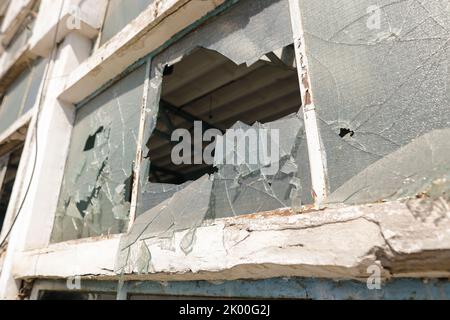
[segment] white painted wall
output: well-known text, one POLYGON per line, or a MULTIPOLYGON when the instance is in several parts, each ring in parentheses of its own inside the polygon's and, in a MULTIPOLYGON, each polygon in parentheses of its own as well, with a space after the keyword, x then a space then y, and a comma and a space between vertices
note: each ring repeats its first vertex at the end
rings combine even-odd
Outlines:
POLYGON ((42 0, 41 4, 40 11, 50 13, 48 14, 40 14, 37 19, 33 32, 33 36, 30 40, 32 52, 41 56, 47 56, 51 53, 52 44, 55 38, 55 32, 58 33, 56 38, 59 43, 68 33, 76 30, 91 39, 95 38, 101 28, 102 23, 107 5, 107 0, 42 0))
POLYGON ((37 112, 28 133, 25 160, 21 160, 21 166, 17 180, 24 182, 21 189, 12 194, 9 210, 17 214, 16 210, 23 204, 15 226, 10 237, 7 254, 5 259, 3 271, 0 277, 0 297, 11 298, 16 297, 19 287, 12 275, 12 267, 16 254, 27 248, 27 244, 31 247, 35 246, 44 247, 48 244, 58 197, 59 188, 61 184, 65 158, 70 140, 70 134, 73 121, 73 106, 61 103, 56 98, 61 89, 64 78, 88 56, 91 48, 91 41, 78 33, 74 32, 69 34, 59 48, 55 58, 52 62, 47 79, 44 79, 45 93, 40 109, 37 101, 35 112, 39 111, 37 138, 38 144, 38 151, 36 159, 36 138, 34 122, 36 121, 37 112), (30 186, 25 199, 25 192, 29 184, 30 186))
MULTIPOLYGON (((54 47, 54 35, 51 31, 58 23, 58 17, 64 18, 60 24, 64 26, 58 40, 65 39, 59 47, 55 59, 51 62, 47 80, 42 81, 44 89, 41 107, 38 108, 40 100, 36 101, 33 118, 28 131, 26 143, 19 168, 7 215, 12 220, 21 206, 20 213, 10 236, 7 253, 3 256, 2 272, 0 276, 0 298, 13 298, 17 296, 19 284, 12 276, 12 267, 16 254, 25 249, 28 242, 32 246, 44 247, 48 244, 60 185, 62 180, 62 173, 70 136, 73 118, 73 105, 61 103, 57 98, 63 87, 64 81, 76 67, 88 57, 91 51, 92 41, 98 31, 105 8, 105 1, 86 0, 80 9, 84 25, 82 29, 74 31, 67 27, 67 20, 72 17, 73 7, 80 3, 80 0, 65 1, 65 9, 61 10, 57 6, 63 4, 62 0, 54 1, 48 1, 44 0, 35 24, 32 37, 28 43, 23 49, 26 54, 48 56, 54 47), (38 151, 36 159, 36 146, 35 123, 38 109, 39 110, 38 131, 37 130, 38 151), (87 6, 99 11, 96 15, 94 11, 86 13, 87 6), (86 28, 86 21, 93 23, 94 27, 86 28), (27 190, 26 202, 23 201, 27 190), (53 156, 47 158, 48 153, 53 156), (60 16, 61 11, 66 13, 60 16)), ((7 28, 17 16, 23 14, 29 4, 28 1, 13 1, 13 6, 9 8, 7 14, 8 18, 3 26, 7 28)), ((2 63, 3 69, 1 73, 4 77, 14 67, 15 57, 2 55, 2 63)))

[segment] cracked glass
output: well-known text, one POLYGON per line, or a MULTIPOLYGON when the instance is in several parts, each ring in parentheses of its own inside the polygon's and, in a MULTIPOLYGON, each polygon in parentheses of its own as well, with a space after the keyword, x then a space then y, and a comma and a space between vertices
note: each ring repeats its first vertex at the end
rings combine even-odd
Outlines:
MULTIPOLYGON (((450 5, 448 0, 421 1, 417 0, 387 1, 332 1, 298 0, 300 4, 309 74, 311 81, 311 92, 316 110, 321 140, 326 166, 329 198, 327 204, 356 204, 419 197, 407 203, 415 217, 422 217, 424 208, 432 207, 437 220, 442 219, 448 198, 450 163, 450 113, 448 64, 449 50, 450 5)), ((286 9, 287 1, 243 2, 212 21, 208 26, 197 30, 172 46, 154 59, 150 89, 149 116, 146 126, 144 171, 141 177, 141 194, 137 220, 130 233, 122 238, 116 268, 117 273, 147 273, 153 271, 152 254, 155 250, 190 253, 196 241, 197 228, 211 219, 256 213, 286 207, 297 209, 313 202, 309 163, 303 119, 296 113, 266 122, 246 123, 240 119, 226 127, 241 132, 238 136, 227 133, 216 135, 214 171, 194 181, 172 184, 167 181, 183 181, 175 171, 159 166, 165 162, 153 157, 159 171, 153 173, 153 179, 168 179, 165 184, 147 180, 152 168, 151 148, 159 142, 152 139, 156 132, 160 139, 164 138, 163 128, 169 129, 174 124, 170 121, 168 104, 198 115, 183 99, 197 90, 187 85, 195 68, 189 68, 184 91, 176 91, 177 83, 170 78, 180 77, 184 68, 183 59, 196 61, 193 53, 200 47, 218 52, 237 65, 245 64, 249 68, 257 68, 263 59, 274 63, 275 49, 288 46, 292 41, 286 9), (277 129, 279 136, 276 140, 279 152, 276 171, 269 174, 264 172, 269 162, 226 164, 226 158, 246 159, 259 151, 251 147, 245 154, 238 148, 223 148, 230 141, 244 144, 250 132, 260 133, 268 129, 277 129)), ((204 89, 217 79, 211 78, 207 81, 194 81, 209 101, 203 105, 213 109, 215 98, 204 89)), ((204 53, 198 60, 214 64, 215 60, 204 53)), ((208 127, 217 125, 210 110, 208 127)))
MULTIPOLYGON (((137 218, 129 233, 121 239, 116 269, 118 273, 148 273, 154 270, 152 255, 154 250, 181 251, 188 256, 196 242, 198 228, 213 219, 243 215, 289 207, 301 208, 304 189, 304 176, 309 174, 303 118, 299 113, 301 104, 287 0, 262 0, 258 1, 242 1, 203 27, 199 28, 171 46, 153 59, 150 79, 140 184, 137 218), (209 128, 215 130, 213 163, 208 167, 203 164, 191 165, 173 165, 170 152, 175 145, 169 141, 174 130, 181 128, 195 136, 195 121, 200 121, 203 126, 197 133, 205 134, 209 128), (258 157, 252 162, 252 156, 262 152, 270 157, 258 157)), ((194 150, 193 157, 207 148, 194 150)))
POLYGON ((61 192, 52 235, 52 242, 58 242, 76 239, 114 234, 125 232, 128 228, 131 197, 132 176, 135 158, 145 75, 145 66, 142 66, 120 80, 86 104, 77 109, 61 192))
POLYGON ((450 158, 449 144, 444 130, 450 127, 449 59, 450 21, 450 2, 446 0, 383 0, 379 1, 357 0, 329 0, 325 1, 299 0, 304 28, 306 53, 308 58, 313 100, 319 120, 320 133, 326 158, 330 197, 329 202, 350 204, 391 200, 415 195, 428 188, 431 179, 438 179, 448 170, 450 158), (440 142, 433 139, 445 139, 440 142))

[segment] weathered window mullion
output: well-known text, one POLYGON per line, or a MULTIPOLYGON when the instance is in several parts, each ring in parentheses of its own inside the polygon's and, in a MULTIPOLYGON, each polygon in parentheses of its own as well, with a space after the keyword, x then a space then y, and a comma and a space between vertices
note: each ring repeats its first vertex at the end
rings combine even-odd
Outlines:
POLYGON ((308 71, 308 59, 305 47, 305 39, 303 31, 302 19, 298 0, 289 0, 289 4, 294 40, 295 53, 297 65, 297 70, 299 78, 299 83, 303 106, 302 108, 303 112, 311 173, 311 180, 314 203, 317 207, 321 207, 327 196, 327 171, 324 151, 322 145, 317 121, 317 117, 310 82, 310 75, 308 71))

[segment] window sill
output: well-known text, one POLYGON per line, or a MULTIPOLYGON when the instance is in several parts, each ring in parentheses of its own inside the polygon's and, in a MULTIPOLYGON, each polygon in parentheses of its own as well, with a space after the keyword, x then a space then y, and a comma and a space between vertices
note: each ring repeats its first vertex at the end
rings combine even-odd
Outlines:
MULTIPOLYGON (((173 251, 165 249, 164 239, 157 239, 148 244, 152 255, 150 274, 137 274, 137 269, 133 267, 125 270, 125 280, 181 281, 202 280, 214 281, 244 279, 264 279, 278 277, 307 277, 346 280, 354 279, 364 281, 369 277, 368 266, 379 265, 382 278, 410 277, 419 278, 450 277, 450 221, 448 217, 437 224, 432 220, 434 212, 430 212, 425 220, 417 219, 404 201, 328 209, 300 214, 287 209, 253 215, 218 220, 197 229, 197 239, 190 254, 186 255, 179 249, 173 251)), ((33 279, 37 278, 60 279, 77 276, 90 279, 109 280, 121 278, 114 272, 121 235, 104 239, 88 239, 53 245, 44 250, 22 252, 14 267, 14 276, 19 279, 33 279)), ((179 244, 186 231, 175 234, 174 243, 179 244)), ((135 244, 131 251, 137 252, 141 246, 135 244)))

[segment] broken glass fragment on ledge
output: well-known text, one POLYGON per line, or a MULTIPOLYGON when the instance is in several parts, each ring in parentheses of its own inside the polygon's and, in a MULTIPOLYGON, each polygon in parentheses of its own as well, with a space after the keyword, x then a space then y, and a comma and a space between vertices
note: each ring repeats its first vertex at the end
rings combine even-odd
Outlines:
MULTIPOLYGON (((145 273, 149 272, 148 266, 151 266, 151 254, 148 249, 143 251, 148 253, 147 259, 142 259, 142 250, 134 262, 130 257, 131 247, 138 242, 142 246, 147 246, 144 240, 153 240, 160 241, 165 238, 170 245, 174 233, 184 230, 189 230, 182 241, 180 247, 183 252, 188 253, 195 240, 195 229, 202 225, 210 209, 210 202, 212 186, 212 178, 206 174, 205 176, 192 183, 169 199, 161 203, 138 217, 134 223, 129 233, 121 239, 117 265, 116 269, 120 274, 123 269, 135 263, 139 264, 139 270, 145 273), (142 268, 143 262, 146 267, 142 268)), ((177 248, 171 248, 173 251, 177 248)))
POLYGON ((185 254, 189 253, 195 239, 196 229, 210 219, 249 214, 259 212, 294 206, 301 207, 301 166, 296 158, 304 138, 303 120, 295 113, 282 119, 264 124, 256 123, 251 127, 239 121, 216 144, 215 162, 218 172, 211 175, 206 175, 198 180, 179 185, 151 183, 146 185, 140 201, 146 206, 155 205, 150 209, 138 216, 129 233, 122 237, 117 265, 117 272, 136 270, 142 273, 151 272, 151 251, 148 244, 156 242, 168 250, 182 250, 185 254), (174 247, 174 232, 187 231, 178 247, 174 247), (261 152, 266 156, 260 157, 261 152))

